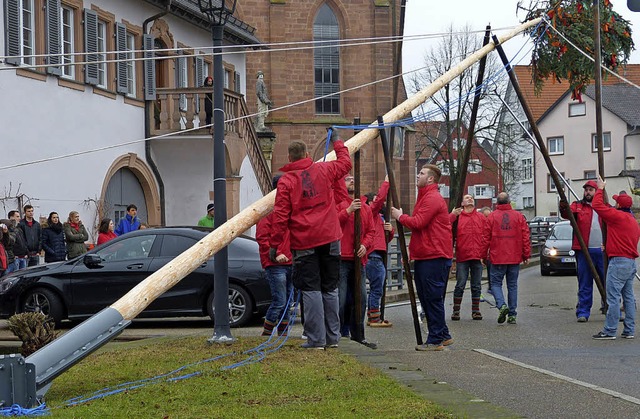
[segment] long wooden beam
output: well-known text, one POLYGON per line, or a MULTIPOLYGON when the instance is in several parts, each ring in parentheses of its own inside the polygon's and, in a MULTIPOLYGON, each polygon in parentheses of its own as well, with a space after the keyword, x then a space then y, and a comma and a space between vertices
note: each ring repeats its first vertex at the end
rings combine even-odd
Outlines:
MULTIPOLYGON (((275 190, 250 205, 200 241, 144 280, 111 306, 127 320, 132 320, 158 297, 176 284, 221 249, 272 211, 275 200, 275 190)), ((466 58, 453 68, 445 73, 428 86, 385 114, 383 118, 386 123, 397 121, 410 115, 412 111, 452 80, 495 48, 493 43, 489 43, 466 58)), ((370 129, 364 130, 350 139, 346 144, 351 155, 379 135, 377 122, 373 122, 370 129)), ((524 31, 540 23, 541 19, 536 19, 520 25, 498 39, 500 43, 504 43, 524 31)), ((333 152, 327 156, 327 160, 335 160, 335 153, 333 152)))

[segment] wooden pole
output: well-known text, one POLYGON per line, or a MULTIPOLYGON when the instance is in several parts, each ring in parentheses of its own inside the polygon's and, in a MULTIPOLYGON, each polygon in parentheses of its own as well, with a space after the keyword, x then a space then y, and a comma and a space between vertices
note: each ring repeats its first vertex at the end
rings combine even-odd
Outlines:
MULTIPOLYGON (((407 280, 407 287, 408 287, 415 334, 417 344, 420 345, 423 343, 415 294, 413 277, 411 271, 404 230, 403 226, 400 222, 396 223, 397 228, 402 259, 404 270, 407 280)), ((383 149, 390 185, 389 191, 393 204, 398 208, 402 207, 401 206, 394 173, 392 167, 391 151, 388 146, 386 136, 384 129, 384 122, 383 117, 378 116, 378 123, 380 127, 379 133, 383 144, 383 149)))
MULTIPOLYGON (((554 167, 545 144, 539 131, 534 119, 533 114, 526 100, 513 71, 511 71, 511 67, 502 47, 494 35, 494 43, 507 72, 511 83, 518 97, 537 142, 540 151, 555 185, 557 185, 556 190, 562 201, 568 202, 562 183, 558 174, 554 167)), ((580 245, 582 251, 586 259, 596 283, 598 290, 602 296, 606 295, 603 285, 596 269, 590 257, 587 246, 580 232, 575 217, 570 210, 568 214, 571 225, 580 245)))
MULTIPOLYGON (((200 241, 144 280, 111 306, 119 312, 125 320, 133 319, 158 297, 177 283, 225 246, 252 226, 260 219, 272 211, 276 192, 273 191, 247 207, 227 222, 209 234, 200 241)), ((467 57, 456 66, 445 73, 428 86, 393 109, 383 116, 385 121, 392 122, 396 121, 407 116, 422 103, 467 68, 476 62, 495 48, 494 44, 490 43, 467 57)), ((352 137, 346 144, 351 154, 358 150, 378 135, 377 130, 367 129, 352 137)), ((525 23, 499 38, 501 42, 505 42, 524 31, 538 24, 542 20, 538 18, 525 23)), ((327 160, 335 160, 335 151, 327 155, 327 160)), ((373 123, 371 128, 377 128, 373 123)))
MULTIPOLYGON (((361 244, 361 210, 357 209, 354 213, 354 284, 353 293, 354 291, 354 306, 355 330, 350 331, 352 338, 361 343, 364 339, 364 330, 361 309, 363 296, 361 292, 361 283, 363 279, 362 274, 362 264, 361 259, 357 254, 361 244)), ((353 159, 354 183, 354 199, 360 199, 361 193, 360 162, 360 152, 359 150, 354 153, 353 159)), ((354 120, 354 125, 359 124, 359 118, 354 120)))

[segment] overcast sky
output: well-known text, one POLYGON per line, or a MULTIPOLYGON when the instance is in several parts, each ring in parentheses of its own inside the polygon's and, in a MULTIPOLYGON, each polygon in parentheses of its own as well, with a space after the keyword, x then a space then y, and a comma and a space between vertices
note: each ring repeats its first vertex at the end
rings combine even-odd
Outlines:
MULTIPOLYGON (((517 26, 524 17, 524 12, 516 13, 517 0, 492 0, 488 1, 472 0, 406 0, 405 35, 420 35, 446 31, 449 25, 453 24, 454 28, 459 28, 468 23, 473 29, 483 30, 487 24, 491 24, 492 28, 517 26)), ((403 71, 406 72, 423 66, 425 53, 432 47, 437 45, 438 39, 433 40, 405 41, 403 48, 403 71)), ((633 37, 635 43, 640 49, 640 14, 629 11, 624 0, 612 0, 614 10, 632 23, 633 37)), ((503 44, 506 54, 511 59, 526 41, 524 37, 519 36, 503 44)), ((636 50, 631 57, 631 63, 640 63, 640 52, 636 50)), ((518 64, 529 64, 529 53, 525 59, 518 64)), ((501 35, 507 32, 503 31, 497 34, 501 35)))

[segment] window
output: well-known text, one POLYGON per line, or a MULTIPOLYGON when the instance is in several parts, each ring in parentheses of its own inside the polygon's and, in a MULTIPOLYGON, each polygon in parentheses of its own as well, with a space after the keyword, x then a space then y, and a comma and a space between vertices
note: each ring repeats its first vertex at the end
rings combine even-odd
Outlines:
POLYGON ((441 160, 439 161, 438 161, 436 165, 440 169, 442 177, 443 176, 450 176, 449 163, 448 161, 441 160))
POLYGON ((321 114, 340 114, 340 97, 337 93, 340 89, 339 71, 340 67, 338 42, 330 42, 339 40, 339 28, 337 18, 329 6, 324 4, 319 10, 314 21, 313 30, 313 38, 317 43, 314 50, 314 73, 316 105, 316 113, 321 114))
POLYGON ((570 103, 569 106, 569 117, 583 116, 586 115, 586 103, 582 102, 584 103, 570 103))
POLYGON ((471 159, 473 160, 469 160, 468 167, 467 169, 468 173, 480 173, 482 170, 482 164, 480 160, 478 159, 471 159))
POLYGON ((584 179, 590 180, 588 179, 596 179, 596 172, 595 170, 591 170, 589 171, 584 171, 584 179))
POLYGON ((73 54, 75 50, 74 43, 74 9, 63 6, 61 8, 61 27, 60 29, 61 51, 63 55, 61 61, 62 67, 60 76, 73 79, 75 77, 74 58, 73 54))
POLYGON ((533 203, 533 197, 523 197, 523 208, 531 208, 534 206, 533 203))
MULTIPOLYGON (((603 135, 603 151, 611 151, 611 133, 609 132, 604 132, 603 135)), ((597 134, 593 133, 595 134, 592 134, 592 152, 596 152, 598 151, 597 140, 597 134)))
POLYGON ((163 235, 162 247, 161 245, 160 256, 163 257, 171 257, 173 258, 179 255, 197 243, 197 240, 188 237, 171 235, 163 235))
POLYGON ((453 149, 457 151, 457 150, 464 149, 466 145, 466 139, 462 138, 454 138, 452 141, 452 145, 453 149))
POLYGON ((474 198, 479 199, 489 199, 493 198, 494 194, 494 187, 487 184, 484 184, 480 185, 474 185, 472 188, 474 198))
POLYGON ((155 239, 156 235, 143 235, 127 238, 116 242, 96 252, 104 262, 112 262, 135 259, 144 258, 148 257, 155 239))
POLYGON ((35 54, 35 47, 34 30, 35 26, 34 9, 34 4, 33 0, 22 0, 18 1, 5 1, 5 19, 6 31, 5 35, 7 63, 15 65, 34 65, 34 57, 27 57, 35 54))
POLYGON ((127 74, 126 78, 127 82, 127 89, 126 96, 136 97, 136 76, 134 56, 135 46, 135 35, 128 33, 126 35, 126 45, 127 55, 126 70, 127 74))
POLYGON ((443 198, 450 198, 450 189, 449 185, 441 184, 439 184, 439 191, 443 198))
POLYGON ((96 54, 97 60, 98 79, 97 84, 98 86, 107 89, 107 63, 105 62, 107 58, 106 54, 107 48, 107 26, 106 22, 99 20, 97 24, 97 50, 98 54, 96 54))
POLYGON ((531 180, 533 177, 533 167, 532 158, 525 158, 527 159, 522 159, 522 175, 523 179, 521 180, 531 180))
POLYGON ((562 137, 552 137, 547 139, 547 145, 549 154, 556 154, 554 155, 564 154, 564 138, 562 137))
MULTIPOLYGON (((557 190, 556 186, 551 176, 551 175, 548 174, 547 177, 548 192, 556 192, 557 190)), ((561 178, 564 178, 565 176, 564 172, 561 172, 560 174, 561 178)))

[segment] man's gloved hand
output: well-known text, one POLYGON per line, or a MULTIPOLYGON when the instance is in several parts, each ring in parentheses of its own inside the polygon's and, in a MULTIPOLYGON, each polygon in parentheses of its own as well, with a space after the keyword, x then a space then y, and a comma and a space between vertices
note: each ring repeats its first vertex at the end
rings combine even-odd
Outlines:
POLYGON ((272 247, 269 251, 269 257, 272 262, 277 263, 277 258, 276 260, 277 254, 277 249, 272 247))
POLYGON ((328 130, 332 130, 330 132, 330 142, 333 143, 334 143, 339 140, 339 137, 336 129, 329 128, 328 130))
POLYGON ((559 203, 559 208, 565 210, 569 209, 569 207, 570 207, 568 202, 564 200, 560 200, 559 203))

